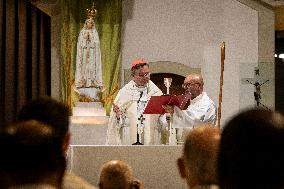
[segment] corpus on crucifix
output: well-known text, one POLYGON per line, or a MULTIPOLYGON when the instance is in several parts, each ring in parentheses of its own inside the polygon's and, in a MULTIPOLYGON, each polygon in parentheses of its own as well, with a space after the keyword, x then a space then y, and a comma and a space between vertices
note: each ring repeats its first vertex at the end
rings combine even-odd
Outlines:
POLYGON ((269 108, 262 103, 261 102, 262 97, 261 95, 262 91, 261 90, 261 86, 265 84, 270 81, 269 79, 265 79, 261 77, 260 78, 259 68, 255 68, 254 73, 255 73, 255 77, 253 78, 247 78, 241 79, 245 81, 245 83, 248 83, 254 86, 254 92, 253 94, 256 106, 259 107, 261 106, 266 108, 269 109, 269 108))

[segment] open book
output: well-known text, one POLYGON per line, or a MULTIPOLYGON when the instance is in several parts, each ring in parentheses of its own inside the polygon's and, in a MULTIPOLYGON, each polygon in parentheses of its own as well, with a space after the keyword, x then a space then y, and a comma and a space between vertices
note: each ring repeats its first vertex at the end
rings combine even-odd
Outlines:
POLYGON ((190 102, 190 95, 178 95, 176 96, 166 95, 164 96, 151 96, 151 97, 144 111, 144 114, 164 114, 165 112, 164 108, 161 106, 166 105, 176 106, 178 107, 182 110, 185 110, 188 106, 190 102))

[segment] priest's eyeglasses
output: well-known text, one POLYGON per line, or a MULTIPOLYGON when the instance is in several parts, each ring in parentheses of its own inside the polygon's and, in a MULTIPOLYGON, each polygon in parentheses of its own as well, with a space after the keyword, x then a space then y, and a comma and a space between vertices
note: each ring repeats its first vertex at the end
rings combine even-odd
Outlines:
POLYGON ((200 85, 200 83, 194 82, 192 83, 183 83, 182 86, 183 89, 188 89, 189 87, 189 86, 197 84, 200 85))
POLYGON ((139 75, 136 76, 143 77, 149 77, 150 76, 150 72, 149 72, 147 73, 146 73, 142 75, 139 74, 139 75))

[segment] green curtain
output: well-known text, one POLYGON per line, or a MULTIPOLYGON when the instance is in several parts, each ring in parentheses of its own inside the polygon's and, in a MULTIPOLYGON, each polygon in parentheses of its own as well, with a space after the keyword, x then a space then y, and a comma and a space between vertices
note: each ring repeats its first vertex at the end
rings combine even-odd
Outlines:
POLYGON ((86 19, 86 9, 91 7, 94 1, 97 11, 97 15, 95 19, 96 27, 99 34, 102 62, 103 81, 105 89, 102 94, 102 101, 107 112, 109 113, 112 102, 118 91, 120 81, 121 59, 121 33, 122 11, 122 0, 95 0, 97 1, 89 0, 61 0, 62 27, 61 32, 61 58, 62 62, 61 67, 61 75, 62 97, 66 104, 73 106, 76 101, 78 100, 73 89, 74 85, 76 57, 76 48, 78 35, 83 26, 86 19))

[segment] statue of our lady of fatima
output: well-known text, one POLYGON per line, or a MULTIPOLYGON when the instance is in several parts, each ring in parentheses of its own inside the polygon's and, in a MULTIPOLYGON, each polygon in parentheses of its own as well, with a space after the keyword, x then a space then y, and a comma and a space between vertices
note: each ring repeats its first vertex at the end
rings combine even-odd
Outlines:
POLYGON ((92 102, 96 101, 100 101, 98 93, 100 93, 103 87, 102 76, 102 69, 101 58, 100 43, 98 33, 95 26, 95 21, 94 19, 97 13, 93 3, 93 6, 89 9, 87 9, 87 17, 85 21, 84 25, 79 34, 78 38, 77 47, 76 61, 75 82, 75 90, 79 95, 79 101, 92 102))

